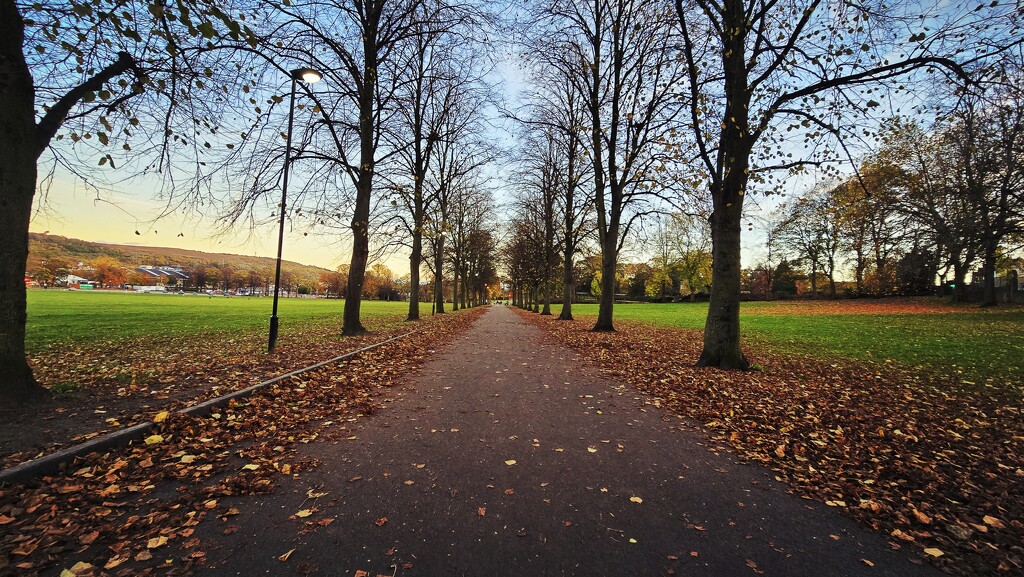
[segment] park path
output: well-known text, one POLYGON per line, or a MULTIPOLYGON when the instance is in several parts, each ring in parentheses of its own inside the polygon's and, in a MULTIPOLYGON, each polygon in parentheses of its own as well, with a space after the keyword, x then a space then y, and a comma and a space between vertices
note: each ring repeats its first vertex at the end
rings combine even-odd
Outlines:
POLYGON ((203 541, 209 565, 199 575, 309 574, 331 576, 375 575, 470 576, 586 575, 591 576, 669 575, 744 576, 940 575, 936 569, 911 563, 908 552, 893 552, 883 536, 870 532, 826 506, 791 495, 764 468, 740 463, 728 454, 717 452, 698 431, 652 406, 637 391, 603 377, 570 350, 554 343, 508 308, 495 305, 444 351, 438 351, 406 384, 389 392, 392 402, 372 416, 343 424, 303 448, 321 466, 285 483, 272 495, 236 499, 241 514, 206 529, 203 541), (317 507, 306 519, 290 518, 295 512, 317 507), (221 533, 228 522, 239 527, 230 536, 221 533), (284 562, 277 558, 294 549, 284 562))

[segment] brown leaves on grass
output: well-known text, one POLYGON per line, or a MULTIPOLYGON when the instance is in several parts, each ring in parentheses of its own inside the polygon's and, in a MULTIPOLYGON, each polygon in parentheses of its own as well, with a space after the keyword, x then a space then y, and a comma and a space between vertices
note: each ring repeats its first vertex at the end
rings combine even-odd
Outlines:
MULTIPOLYGON (((471 324, 478 314, 471 312, 431 320, 422 326, 422 331, 336 365, 332 365, 290 379, 204 417, 173 416, 158 424, 159 443, 135 442, 131 447, 77 460, 65 474, 42 478, 37 484, 0 488, 0 574, 29 574, 57 567, 68 568, 80 561, 104 568, 112 576, 144 575, 169 559, 172 566, 185 570, 204 561, 205 553, 194 533, 196 525, 218 518, 224 521, 240 512, 223 499, 272 491, 280 475, 300 475, 316 463, 298 456, 295 445, 311 442, 323 435, 336 434, 372 406, 381 389, 395 384, 422 362, 428 348, 435 348, 471 324)), ((324 527, 334 519, 305 521, 324 527)), ((312 490, 307 495, 311 500, 326 495, 312 490)), ((230 524, 223 534, 234 532, 238 527, 230 524)))
POLYGON ((899 314, 936 314, 964 312, 964 307, 938 302, 934 298, 918 299, 909 299, 905 297, 876 299, 821 301, 773 301, 770 307, 755 308, 753 314, 760 316, 817 315, 876 315, 899 314))
POLYGON ((699 331, 659 328, 620 322, 616 333, 593 333, 588 322, 558 322, 533 315, 522 315, 595 362, 610 374, 656 397, 653 404, 699 423, 714 439, 745 457, 776 470, 781 481, 892 537, 893 547, 914 547, 933 562, 963 575, 1020 573, 1024 568, 1024 414, 1019 390, 964 388, 959 379, 925 374, 889 364, 882 368, 789 355, 771 354, 746 347, 747 354, 765 369, 745 373, 692 367, 701 351, 702 336, 699 331))
POLYGON ((0 418, 10 426, 9 433, 0 438, 0 465, 7 467, 31 458, 41 451, 51 452, 57 448, 95 437, 98 433, 147 420, 160 423, 176 409, 255 384, 272 377, 340 355, 409 331, 412 327, 396 318, 393 322, 386 322, 369 335, 342 338, 338 321, 306 325, 301 332, 283 335, 274 355, 266 355, 266 335, 254 330, 234 337, 219 335, 174 335, 146 338, 137 342, 106 342, 35 352, 30 358, 37 380, 48 385, 67 385, 76 391, 68 395, 58 395, 52 402, 39 405, 37 411, 27 415, 11 410, 0 410, 0 418))

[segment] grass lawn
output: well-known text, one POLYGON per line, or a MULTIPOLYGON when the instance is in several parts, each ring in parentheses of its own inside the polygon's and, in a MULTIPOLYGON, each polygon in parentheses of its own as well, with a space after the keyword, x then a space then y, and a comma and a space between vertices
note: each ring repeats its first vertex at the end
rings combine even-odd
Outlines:
MULTIPOLYGON (((272 304, 271 297, 211 297, 204 295, 150 294, 97 291, 29 290, 28 295, 28 321, 26 345, 30 353, 57 346, 104 341, 117 341, 165 335, 229 333, 253 330, 267 330, 272 304)), ((278 313, 282 334, 318 322, 337 322, 340 328, 344 301, 335 299, 281 298, 278 313)), ((361 310, 362 323, 372 330, 404 319, 408 310, 408 302, 362 301, 361 310)), ((430 315, 430 303, 421 304, 421 315, 430 315)))
MULTIPOLYGON (((942 306, 946 301, 933 300, 936 309, 932 311, 920 306, 920 301, 901 302, 888 300, 878 305, 869 301, 843 302, 749 302, 741 305, 741 325, 745 339, 778 351, 818 354, 883 363, 889 361, 957 375, 968 381, 991 378, 1020 383, 1024 374, 1024 307, 981 309, 974 307, 951 308, 942 306)), ((637 321, 655 325, 703 329, 707 311, 707 303, 673 303, 669 304, 616 304, 614 311, 615 319, 637 321)), ((573 305, 574 317, 596 317, 597 305, 573 305)))

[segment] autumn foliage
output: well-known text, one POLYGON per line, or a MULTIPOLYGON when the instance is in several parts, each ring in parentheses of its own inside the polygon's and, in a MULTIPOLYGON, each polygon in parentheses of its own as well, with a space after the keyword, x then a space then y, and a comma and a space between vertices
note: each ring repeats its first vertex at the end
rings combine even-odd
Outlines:
POLYGON ((520 313, 601 367, 610 375, 654 396, 654 404, 702 429, 723 449, 776 470, 776 478, 803 496, 835 508, 890 537, 891 547, 908 549, 948 571, 962 575, 1019 575, 1024 567, 1024 468, 1021 455, 1024 433, 1019 385, 980 386, 941 374, 929 374, 891 364, 878 365, 773 353, 747 346, 751 360, 760 370, 741 372, 693 367, 702 345, 700 331, 652 327, 630 323, 617 323, 617 333, 593 333, 588 322, 559 322, 520 313))
MULTIPOLYGON (((74 463, 62 474, 46 477, 33 485, 0 487, 0 575, 73 570, 73 575, 148 575, 159 567, 161 573, 180 573, 203 563, 205 553, 195 528, 204 520, 221 519, 224 534, 238 529, 230 521, 240 511, 222 502, 225 497, 269 493, 283 476, 297 476, 317 465, 314 459, 298 455, 297 446, 325 436, 346 434, 347 426, 337 424, 375 411, 377 395, 402 379, 422 362, 428 352, 471 324, 480 311, 468 311, 462 314, 437 317, 416 333, 345 361, 343 365, 331 365, 290 379, 204 417, 188 417, 160 411, 151 417, 159 427, 144 440, 103 455, 93 454, 74 463)), ((309 532, 334 520, 302 521, 309 532)), ((248 383, 236 376, 224 379, 232 389, 248 383)))

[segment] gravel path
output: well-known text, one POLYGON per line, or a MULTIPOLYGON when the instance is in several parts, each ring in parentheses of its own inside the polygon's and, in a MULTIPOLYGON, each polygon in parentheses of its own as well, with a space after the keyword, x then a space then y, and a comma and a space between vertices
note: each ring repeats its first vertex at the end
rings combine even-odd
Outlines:
POLYGON ((911 562, 906 552, 892 551, 884 536, 870 532, 826 506, 791 495, 762 467, 744 464, 718 450, 688 424, 666 415, 639 393, 602 376, 567 349, 544 340, 542 334, 504 306, 494 306, 447 350, 440 351, 405 385, 390 392, 391 403, 371 417, 340 424, 306 448, 306 454, 321 461, 318 469, 286 481, 273 495, 235 499, 240 515, 200 526, 208 565, 199 575, 306 574, 332 576, 375 575, 472 576, 584 575, 591 576, 667 575, 744 576, 942 575, 936 569, 911 562), (313 510, 307 518, 291 517, 300 510, 313 510), (277 558, 294 549, 284 562, 277 558))

